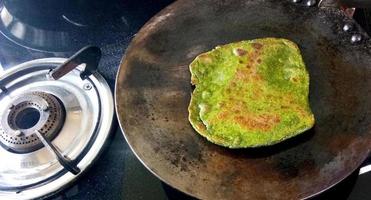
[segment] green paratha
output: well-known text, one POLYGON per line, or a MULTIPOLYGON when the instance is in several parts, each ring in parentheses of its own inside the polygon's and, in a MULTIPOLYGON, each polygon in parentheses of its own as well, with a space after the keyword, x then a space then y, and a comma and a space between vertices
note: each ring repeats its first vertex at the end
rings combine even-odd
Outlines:
POLYGON ((200 55, 190 64, 191 82, 195 86, 189 106, 189 121, 197 132, 213 143, 231 148, 255 147, 272 145, 310 129, 314 124, 314 117, 309 106, 308 96, 309 90, 309 76, 297 45, 289 40, 276 38, 265 38, 234 43, 221 46, 200 55))

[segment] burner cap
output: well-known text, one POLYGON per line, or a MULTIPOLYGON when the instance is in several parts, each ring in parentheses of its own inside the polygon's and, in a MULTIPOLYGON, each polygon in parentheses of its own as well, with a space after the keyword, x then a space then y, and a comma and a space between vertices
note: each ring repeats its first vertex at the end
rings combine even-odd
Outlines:
POLYGON ((81 75, 90 64, 81 65, 56 80, 50 76, 50 71, 64 63, 68 59, 56 58, 49 58, 30 61, 14 67, 0 75, 0 159, 7 162, 0 162, 0 199, 33 199, 57 192, 80 176, 96 159, 109 135, 112 124, 114 111, 112 94, 106 81, 96 72, 87 77, 81 75))
POLYGON ((36 150, 44 146, 39 138, 36 136, 36 130, 51 140, 52 140, 60 130, 65 120, 65 112, 64 107, 58 99, 58 98, 50 94, 43 92, 31 92, 33 93, 26 94, 16 97, 1 115, 0 130, 0 144, 7 149, 19 153, 28 153, 36 150))

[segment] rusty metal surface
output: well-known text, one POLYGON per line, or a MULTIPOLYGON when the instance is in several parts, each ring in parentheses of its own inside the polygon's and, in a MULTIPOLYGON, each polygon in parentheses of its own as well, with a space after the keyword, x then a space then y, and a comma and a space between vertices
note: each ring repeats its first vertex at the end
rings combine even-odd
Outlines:
POLYGON ((126 53, 121 64, 116 83, 116 105, 119 122, 126 138, 132 149, 145 166, 165 182, 186 193, 202 199, 293 199, 310 197, 337 183, 353 172, 369 154, 371 143, 371 47, 369 39, 364 39, 360 44, 350 44, 350 33, 341 32, 344 23, 350 21, 340 12, 331 8, 322 9, 299 6, 284 0, 232 0, 224 1, 202 0, 180 0, 162 11, 148 22, 134 38, 126 53), (310 103, 316 119, 316 126, 306 133, 275 146, 256 149, 230 150, 210 143, 196 133, 188 122, 188 106, 192 90, 188 65, 198 54, 209 50, 217 45, 261 37, 283 37, 294 41, 299 45, 310 74, 310 103))

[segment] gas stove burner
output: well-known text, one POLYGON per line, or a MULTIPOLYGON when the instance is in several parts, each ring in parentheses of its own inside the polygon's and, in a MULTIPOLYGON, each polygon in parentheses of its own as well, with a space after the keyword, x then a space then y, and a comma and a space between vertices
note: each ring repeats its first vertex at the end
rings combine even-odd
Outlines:
MULTIPOLYGON (((14 67, 0 75, 0 159, 6 162, 0 162, 0 199, 32 199, 44 196, 59 191, 80 176, 93 162, 101 151, 109 135, 114 114, 112 94, 108 85, 99 73, 86 70, 94 68, 94 62, 85 62, 74 69, 58 71, 57 67, 66 62, 66 59, 58 58, 49 58, 30 61, 14 67)), ((71 61, 78 61, 77 56, 71 61)), ((95 48, 86 48, 91 51, 95 48)))
POLYGON ((0 144, 7 149, 19 153, 28 153, 37 150, 44 146, 42 142, 37 136, 36 131, 42 134, 51 141, 57 135, 64 123, 65 117, 65 111, 63 106, 58 98, 51 94, 43 92, 33 92, 31 93, 22 95, 17 97, 6 107, 5 112, 2 113, 0 127, 0 144))

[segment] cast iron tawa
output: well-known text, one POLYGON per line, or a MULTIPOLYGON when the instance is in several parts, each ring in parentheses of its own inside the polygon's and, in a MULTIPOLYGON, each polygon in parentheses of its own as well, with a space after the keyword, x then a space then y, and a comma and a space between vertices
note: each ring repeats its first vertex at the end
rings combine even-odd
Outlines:
POLYGON ((226 1, 202 0, 179 0, 156 15, 142 28, 133 40, 123 59, 118 73, 116 85, 116 105, 118 118, 126 139, 134 152, 147 168, 168 184, 188 194, 203 199, 294 199, 311 197, 327 189, 342 180, 356 170, 369 154, 371 143, 371 43, 366 35, 361 31, 363 41, 351 44, 351 33, 342 31, 344 23, 355 23, 344 15, 338 9, 310 7, 284 0, 230 0, 226 1), (192 89, 188 65, 199 54, 222 44, 263 37, 277 37, 286 38, 295 42, 299 45, 310 76, 310 104, 316 119, 315 127, 301 135, 274 146, 254 149, 232 150, 215 145, 207 141, 193 130, 188 120, 188 106, 192 89))

